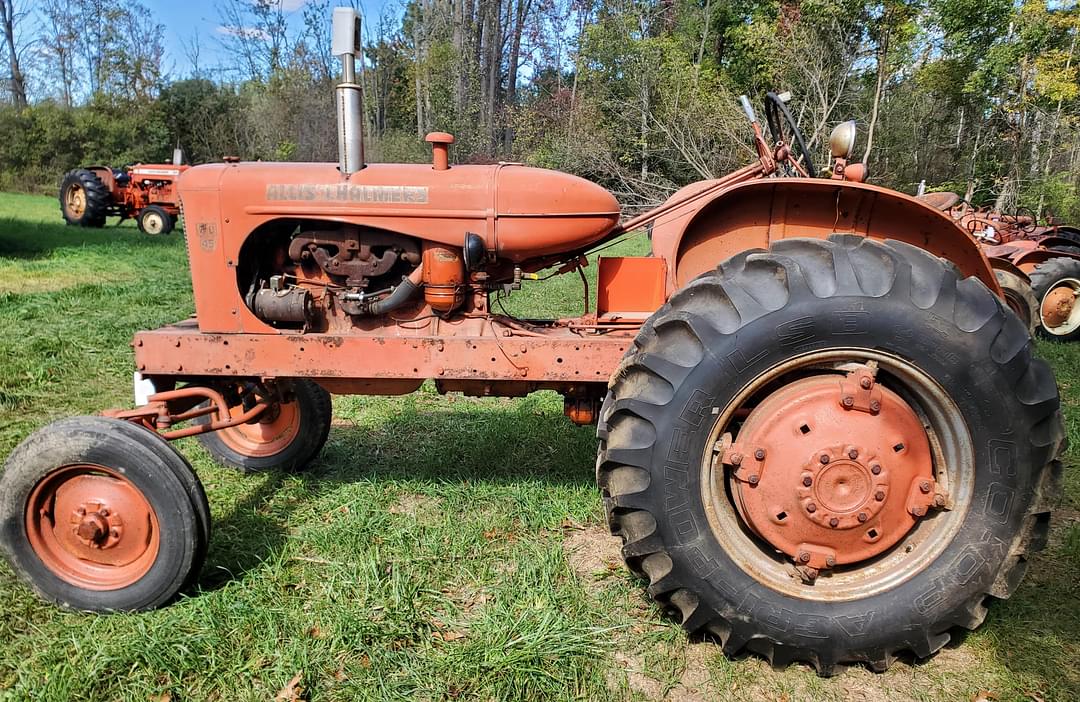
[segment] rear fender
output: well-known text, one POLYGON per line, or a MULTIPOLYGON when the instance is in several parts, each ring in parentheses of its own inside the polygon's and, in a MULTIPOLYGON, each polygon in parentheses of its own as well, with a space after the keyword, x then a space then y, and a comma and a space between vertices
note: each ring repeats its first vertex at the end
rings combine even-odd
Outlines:
MULTIPOLYGON (((965 276, 975 276, 997 294, 1001 293, 990 264, 973 239, 946 214, 914 198, 892 190, 865 184, 830 180, 785 178, 754 180, 734 186, 706 200, 673 211, 671 218, 662 219, 652 228, 653 254, 666 260, 669 272, 667 279, 668 295, 730 257, 749 249, 766 249, 772 242, 786 238, 803 237, 823 239, 834 233, 856 233, 876 239, 893 239, 915 245, 955 264, 965 276)), ((696 187, 689 186, 671 197, 684 197, 696 187)))
POLYGON ((85 169, 93 173, 98 177, 109 192, 114 194, 117 188, 112 169, 107 166, 94 166, 86 166, 85 169))

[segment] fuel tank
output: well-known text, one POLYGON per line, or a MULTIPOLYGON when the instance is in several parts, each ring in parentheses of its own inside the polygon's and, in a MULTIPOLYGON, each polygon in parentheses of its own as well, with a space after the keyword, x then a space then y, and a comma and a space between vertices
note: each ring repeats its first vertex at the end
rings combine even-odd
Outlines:
POLYGON ((488 251, 515 262, 583 247, 603 237, 619 222, 620 208, 614 196, 601 186, 570 174, 515 164, 461 165, 435 171, 430 164, 370 164, 345 179, 334 164, 254 163, 207 164, 189 169, 179 181, 187 221, 196 224, 214 219, 221 228, 225 255, 234 254, 250 232, 274 218, 322 219, 375 227, 460 248, 469 231, 483 237, 488 251))

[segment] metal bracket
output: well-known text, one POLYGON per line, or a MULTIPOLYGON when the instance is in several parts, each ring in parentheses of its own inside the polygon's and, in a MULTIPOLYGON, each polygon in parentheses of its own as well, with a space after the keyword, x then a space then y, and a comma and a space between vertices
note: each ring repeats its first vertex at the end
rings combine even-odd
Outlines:
POLYGON ((841 383, 840 404, 846 410, 855 410, 877 415, 881 409, 881 392, 876 383, 876 365, 852 364, 843 368, 848 371, 841 383))

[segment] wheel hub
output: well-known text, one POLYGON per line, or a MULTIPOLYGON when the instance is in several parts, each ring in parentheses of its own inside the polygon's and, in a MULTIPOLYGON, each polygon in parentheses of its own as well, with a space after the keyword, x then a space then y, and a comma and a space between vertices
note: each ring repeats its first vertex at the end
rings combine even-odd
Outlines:
POLYGON ((127 585, 139 579, 151 565, 159 547, 159 536, 156 525, 156 515, 144 496, 127 480, 99 466, 74 465, 61 468, 45 479, 32 491, 27 505, 26 522, 28 538, 36 554, 47 567, 64 580, 89 589, 110 589, 127 585))
POLYGON ((1076 301, 1077 291, 1067 285, 1062 285, 1048 292, 1042 301, 1041 310, 1042 317, 1045 325, 1050 328, 1060 327, 1070 320, 1076 301))
POLYGON ((875 368, 849 365, 847 375, 828 374, 799 379, 771 393, 749 415, 733 442, 728 434, 717 449, 722 462, 734 470, 727 471, 736 510, 753 532, 808 571, 812 580, 820 569, 862 561, 879 555, 901 540, 932 507, 946 504, 934 481, 931 448, 922 420, 900 396, 875 382, 875 368))

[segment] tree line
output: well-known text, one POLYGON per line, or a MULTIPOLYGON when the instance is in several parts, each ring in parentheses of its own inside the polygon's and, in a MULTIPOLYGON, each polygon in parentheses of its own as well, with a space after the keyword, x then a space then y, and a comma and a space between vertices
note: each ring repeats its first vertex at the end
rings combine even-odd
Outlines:
MULTIPOLYGON (((1080 12, 1073 2, 1017 0, 519 0, 409 0, 378 17, 365 17, 362 71, 369 160, 422 161, 430 157, 422 136, 433 129, 455 133, 454 159, 459 163, 512 160, 579 173, 611 188, 630 209, 655 204, 685 183, 722 174, 754 157, 737 96, 785 90, 811 149, 825 162, 829 130, 838 122, 854 117, 861 127, 857 158, 869 164, 872 181, 912 193, 918 187, 955 190, 974 203, 1080 220, 1080 104, 1076 44, 1080 12)), ((338 68, 329 46, 330 0, 227 0, 217 4, 220 23, 215 37, 187 36, 182 57, 167 57, 161 38, 166 30, 139 0, 0 0, 0 103, 0 189, 51 190, 64 170, 90 162, 114 165, 165 159, 180 145, 194 164, 228 156, 269 160, 335 160, 336 150, 332 94, 338 68), (220 41, 226 58, 209 65, 206 48, 220 41), (185 71, 170 68, 181 58, 185 71)))

